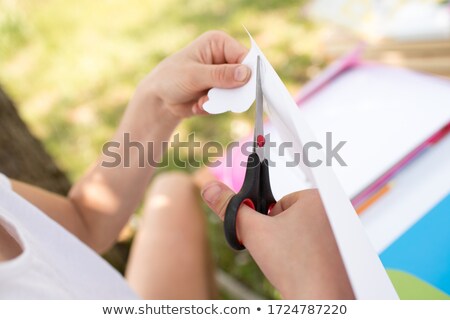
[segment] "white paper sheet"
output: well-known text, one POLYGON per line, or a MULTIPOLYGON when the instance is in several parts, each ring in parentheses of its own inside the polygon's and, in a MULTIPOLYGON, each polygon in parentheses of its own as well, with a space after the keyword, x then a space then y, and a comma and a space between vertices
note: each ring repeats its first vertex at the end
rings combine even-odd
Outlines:
POLYGON ((369 237, 376 251, 380 253, 388 247, 402 235, 406 231, 418 221, 446 196, 450 193, 450 133, 444 139, 431 148, 405 168, 396 176, 393 182, 391 190, 363 212, 360 218, 369 237))
POLYGON ((361 65, 344 72, 314 95, 301 103, 300 111, 312 129, 318 141, 324 145, 326 132, 333 132, 333 141, 348 141, 339 153, 348 166, 343 168, 335 160, 332 168, 350 199, 360 193, 412 151, 450 122, 450 81, 403 69, 377 65, 361 65))
MULTIPOLYGON (((361 299, 399 299, 374 249, 369 241, 360 221, 351 204, 331 168, 323 165, 313 168, 306 167, 301 160, 300 166, 291 168, 293 173, 297 170, 301 170, 311 184, 318 188, 332 228, 356 298, 361 299)), ((255 71, 257 55, 261 56, 262 68, 262 87, 267 104, 265 110, 282 141, 293 143, 293 152, 301 154, 303 143, 316 140, 312 132, 283 83, 254 40, 250 36, 252 47, 243 62, 255 71)), ((204 106, 205 110, 214 114, 230 111, 241 112, 247 110, 255 99, 255 72, 253 72, 249 83, 238 89, 224 89, 212 88, 208 94, 209 100, 204 106)), ((292 176, 285 171, 276 171, 276 168, 271 168, 272 189, 276 192, 277 189, 283 188, 282 184, 292 180, 292 176), (272 179, 273 172, 284 176, 280 179, 272 179)), ((324 159, 324 154, 320 150, 310 149, 315 151, 309 155, 314 159, 324 159)))

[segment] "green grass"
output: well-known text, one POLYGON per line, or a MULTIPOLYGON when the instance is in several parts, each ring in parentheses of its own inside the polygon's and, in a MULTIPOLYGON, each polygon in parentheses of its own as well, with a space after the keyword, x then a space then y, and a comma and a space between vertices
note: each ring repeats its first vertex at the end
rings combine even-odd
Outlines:
MULTIPOLYGON (((188 2, 179 0, 151 1, 130 0, 126 1, 114 0, 103 1, 81 0, 76 1, 54 0, 33 1, 29 0, 0 0, 0 81, 19 106, 21 114, 33 131, 43 142, 61 168, 66 171, 74 182, 98 155, 104 142, 111 136, 138 81, 161 60, 190 42, 203 32, 212 29, 222 29, 248 45, 248 39, 242 25, 249 29, 290 90, 294 93, 308 79, 307 67, 322 65, 313 55, 317 37, 315 27, 301 15, 301 1, 256 0, 230 1, 194 0, 188 2)), ((262 276, 249 256, 245 253, 234 254, 224 243, 220 223, 210 218, 210 233, 217 263, 258 292, 269 297, 277 297, 273 289, 262 276)), ((225 114, 213 117, 195 118, 185 121, 179 129, 183 136, 194 130, 199 137, 205 140, 215 139, 225 144, 245 133, 232 130, 236 123, 248 123, 252 113, 237 114, 225 114)))

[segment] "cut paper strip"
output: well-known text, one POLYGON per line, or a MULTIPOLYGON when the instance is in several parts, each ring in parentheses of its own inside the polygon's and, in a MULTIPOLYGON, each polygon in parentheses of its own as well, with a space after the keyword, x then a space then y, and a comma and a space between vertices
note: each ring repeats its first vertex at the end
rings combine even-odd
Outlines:
MULTIPOLYGON (((292 176, 298 176, 296 170, 300 170, 307 179, 312 187, 317 187, 325 208, 356 298, 361 299, 398 299, 398 296, 379 258, 371 244, 354 209, 331 168, 324 165, 316 167, 306 167, 302 158, 299 165, 291 168, 293 175, 287 174, 288 170, 277 171, 275 167, 271 168, 271 180, 274 193, 283 188, 282 184, 292 183, 292 176), (277 179, 272 179, 273 172, 285 175, 277 179)), ((265 109, 277 133, 283 142, 292 143, 291 153, 302 156, 303 145, 308 142, 315 142, 316 140, 311 129, 299 111, 296 104, 281 80, 254 40, 250 37, 252 47, 243 62, 254 71, 256 67, 257 55, 261 57, 262 66, 261 70, 262 86, 266 102, 265 109)), ((224 89, 212 88, 208 94, 209 100, 204 106, 205 110, 214 114, 222 113, 228 111, 242 112, 249 109, 255 98, 255 71, 249 83, 240 88, 234 89, 224 89)), ((309 159, 325 160, 322 150, 310 149, 309 159)))

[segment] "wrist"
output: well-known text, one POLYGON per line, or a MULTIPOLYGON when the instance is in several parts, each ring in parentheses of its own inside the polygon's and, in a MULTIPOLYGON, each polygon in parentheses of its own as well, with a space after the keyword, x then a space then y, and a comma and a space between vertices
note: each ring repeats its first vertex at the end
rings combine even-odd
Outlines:
POLYGON ((182 119, 173 114, 169 109, 163 99, 159 96, 157 87, 150 77, 151 76, 147 76, 138 86, 136 90, 135 94, 130 104, 134 108, 139 109, 147 114, 151 114, 151 118, 159 123, 175 128, 182 119))
POLYGON ((128 133, 133 140, 146 142, 151 141, 155 143, 159 143, 163 141, 167 141, 180 120, 172 115, 164 106, 162 102, 156 95, 149 91, 143 86, 139 85, 134 95, 130 101, 123 117, 119 128, 116 134, 118 139, 122 139, 123 133, 128 133))

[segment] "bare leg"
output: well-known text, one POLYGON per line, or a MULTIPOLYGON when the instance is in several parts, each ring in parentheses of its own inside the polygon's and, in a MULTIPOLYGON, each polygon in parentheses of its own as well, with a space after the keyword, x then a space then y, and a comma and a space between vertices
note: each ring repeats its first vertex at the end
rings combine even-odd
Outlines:
POLYGON ((143 299, 208 299, 215 297, 212 265, 208 245, 204 217, 198 202, 198 192, 189 176, 182 173, 167 173, 156 177, 149 192, 145 203, 144 214, 140 227, 133 244, 126 272, 126 277, 132 287, 143 299))

